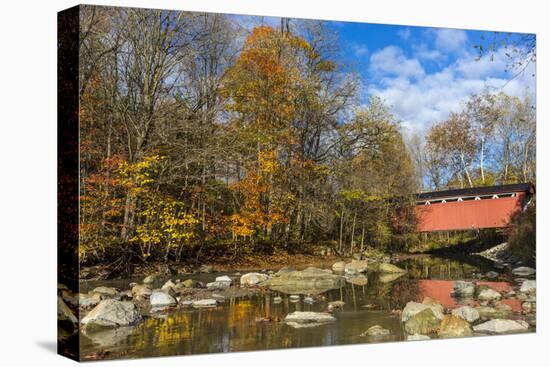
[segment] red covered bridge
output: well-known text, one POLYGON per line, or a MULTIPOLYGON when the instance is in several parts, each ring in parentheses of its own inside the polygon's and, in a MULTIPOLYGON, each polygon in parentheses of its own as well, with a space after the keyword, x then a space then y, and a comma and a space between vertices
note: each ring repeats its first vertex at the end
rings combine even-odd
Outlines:
POLYGON ((527 205, 535 191, 534 185, 530 183, 450 190, 417 194, 416 216, 418 220, 417 229, 420 232, 448 231, 492 228, 503 228, 508 226, 513 215, 520 211, 527 205))

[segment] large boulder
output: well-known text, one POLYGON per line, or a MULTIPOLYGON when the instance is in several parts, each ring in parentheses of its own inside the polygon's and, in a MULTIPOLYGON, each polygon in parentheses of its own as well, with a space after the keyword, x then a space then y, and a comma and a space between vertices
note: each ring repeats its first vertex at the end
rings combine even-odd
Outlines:
POLYGON ((536 294, 536 280, 524 280, 520 288, 520 292, 530 294, 536 294))
POLYGON ((431 308, 427 308, 415 314, 406 321, 404 325, 405 331, 409 334, 430 334, 435 333, 438 331, 441 321, 434 313, 431 308))
POLYGON ((366 260, 357 260, 353 259, 350 263, 345 264, 344 272, 348 274, 354 274, 366 272, 367 270, 368 261, 366 260))
POLYGON ((269 280, 269 276, 265 274, 259 273, 248 273, 243 275, 242 275, 240 279, 240 285, 243 286, 255 286, 262 282, 269 280))
POLYGON ((332 265, 332 270, 336 272, 344 272, 346 264, 344 261, 340 261, 335 263, 332 265))
POLYGON ((102 301, 85 316, 80 322, 88 328, 93 327, 114 327, 131 325, 141 320, 141 316, 137 308, 132 302, 124 301, 119 301, 112 299, 108 299, 102 301))
POLYGON ((476 321, 480 318, 479 312, 475 309, 471 307, 467 306, 463 306, 452 310, 452 315, 459 317, 469 322, 470 323, 472 323, 476 321))
POLYGON ((378 271, 382 273, 406 273, 407 271, 396 266, 392 264, 388 263, 380 263, 378 267, 378 271))
POLYGON ((270 279, 261 284, 268 286, 273 290, 288 294, 319 294, 329 290, 344 287, 346 282, 345 277, 333 274, 330 270, 325 270, 311 267, 301 271, 296 270, 283 273, 277 273, 270 279))
POLYGON ((306 312, 296 311, 292 313, 287 315, 284 320, 285 324, 297 328, 310 327, 317 326, 335 321, 336 319, 335 317, 329 314, 320 312, 306 312))
POLYGON ((498 292, 495 290, 491 288, 485 288, 480 291, 478 295, 478 299, 481 301, 497 301, 501 299, 502 295, 498 292))
POLYGON ((464 298, 471 297, 474 295, 475 291, 475 285, 473 282, 461 281, 455 281, 454 283, 452 295, 459 298, 464 298))
POLYGON ((442 338, 449 338, 470 336, 473 335, 473 332, 469 322, 460 317, 452 315, 446 315, 443 319, 441 323, 438 335, 442 338))
POLYGON ((430 299, 426 299, 421 303, 412 301, 408 302, 402 312, 401 319, 402 322, 406 322, 412 317, 422 311, 426 309, 431 309, 436 317, 440 320, 442 320, 444 316, 443 311, 443 306, 434 301, 430 299))
POLYGON ((524 266, 522 266, 512 270, 512 274, 519 276, 530 276, 535 274, 536 272, 537 271, 533 268, 524 266))
POLYGON ((58 296, 57 309, 57 313, 58 321, 62 321, 67 322, 74 324, 78 324, 78 320, 72 311, 65 303, 62 298, 58 296))
POLYGON ((177 304, 177 303, 176 299, 169 294, 165 292, 161 291, 153 291, 151 295, 150 296, 150 302, 151 306, 155 308, 172 306, 177 304))
POLYGON ((494 319, 493 319, 484 323, 474 326, 473 329, 476 332, 493 334, 510 333, 514 333, 527 331, 529 326, 525 321, 521 320, 494 319))

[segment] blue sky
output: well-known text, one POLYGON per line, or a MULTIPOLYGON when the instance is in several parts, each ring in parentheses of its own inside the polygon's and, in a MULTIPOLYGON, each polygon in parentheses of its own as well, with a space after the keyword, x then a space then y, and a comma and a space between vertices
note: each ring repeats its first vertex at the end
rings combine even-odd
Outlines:
MULTIPOLYGON (((531 64, 523 73, 516 77, 513 70, 506 72, 509 67, 509 60, 503 47, 498 48, 491 56, 487 55, 476 61, 477 51, 473 46, 480 43, 483 34, 486 38, 492 37, 493 32, 453 29, 327 21, 328 28, 338 34, 340 49, 340 61, 347 66, 361 78, 361 99, 365 102, 370 95, 379 96, 391 107, 393 112, 402 123, 405 133, 417 133, 424 134, 435 122, 443 120, 452 112, 461 110, 461 106, 470 95, 486 91, 498 93, 500 91, 523 98, 527 93, 533 98, 535 91, 535 64, 531 64)), ((260 23, 276 26, 280 25, 280 18, 238 16, 245 28, 260 23)))
POLYGON ((339 34, 343 62, 353 65, 356 72, 361 76, 364 98, 373 95, 379 96, 391 106, 393 111, 401 121, 406 131, 424 133, 433 123, 445 119, 450 112, 459 110, 469 95, 486 90, 492 92, 503 92, 521 97, 527 94, 533 96, 535 92, 535 65, 530 65, 524 73, 514 78, 517 73, 512 70, 506 71, 510 64, 504 46, 497 49, 492 58, 488 55, 476 60, 478 54, 474 46, 482 41, 482 34, 487 38, 492 36, 492 32, 450 29, 336 22, 329 22, 329 27, 339 34))

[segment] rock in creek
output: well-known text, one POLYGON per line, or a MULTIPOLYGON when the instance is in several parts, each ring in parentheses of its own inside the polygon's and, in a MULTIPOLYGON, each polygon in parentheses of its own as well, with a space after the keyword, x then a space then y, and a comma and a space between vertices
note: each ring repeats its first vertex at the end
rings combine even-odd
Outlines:
POLYGON ((362 273, 367 271, 367 265, 368 261, 366 260, 357 260, 353 259, 350 263, 345 264, 344 271, 347 274, 353 274, 362 273))
POLYGON ((217 276, 216 281, 205 284, 208 289, 225 289, 230 287, 231 285, 231 280, 229 277, 225 276, 223 277, 218 277, 217 276), (228 280, 224 279, 226 278, 230 280, 228 280), (220 279, 222 280, 217 280, 220 279))
POLYGON ((434 313, 431 308, 426 308, 408 319, 405 323, 404 326, 405 331, 409 334, 428 334, 435 333, 438 331, 441 321, 434 313))
POLYGON ((195 308, 205 308, 216 307, 217 305, 217 301, 214 299, 204 299, 200 300, 197 300, 193 301, 192 306, 195 308))
POLYGON ((377 337, 390 335, 390 331, 389 330, 384 328, 379 325, 374 325, 361 334, 359 335, 362 336, 366 336, 377 337))
POLYGON ((335 321, 337 319, 333 316, 325 313, 319 312, 306 312, 296 311, 292 313, 287 315, 284 320, 285 324, 286 324, 295 328, 312 327, 321 325, 335 321))
POLYGON ((278 273, 274 275, 271 279, 261 283, 261 285, 269 286, 273 290, 289 294, 309 294, 313 295, 322 293, 332 289, 336 289, 345 286, 345 277, 333 274, 330 270, 325 270, 311 267, 301 271, 291 271, 280 274, 278 273))
POLYGON ((459 317, 469 322, 469 323, 473 323, 474 322, 480 318, 479 312, 475 309, 471 307, 467 306, 463 306, 452 310, 452 315, 459 317))
POLYGON ((150 302, 151 306, 156 308, 161 307, 165 307, 174 305, 178 304, 175 298, 169 294, 165 292, 161 291, 153 291, 150 297, 150 302))
POLYGON ((210 265, 206 265, 204 264, 200 266, 198 270, 201 273, 209 273, 213 272, 213 267, 210 265))
POLYGON ((536 270, 534 268, 522 266, 523 267, 519 267, 512 270, 512 274, 519 276, 530 276, 535 274, 536 272, 536 270))
POLYGON ((83 308, 88 308, 95 307, 101 300, 101 296, 97 294, 85 294, 81 293, 80 295, 79 293, 79 306, 83 308))
POLYGON ((92 294, 96 294, 100 295, 102 299, 112 298, 119 299, 120 297, 119 292, 114 288, 112 287, 100 286, 95 288, 94 288, 91 293, 92 294))
POLYGON ((472 329, 476 332, 494 334, 508 333, 523 332, 528 330, 529 324, 522 320, 494 319, 475 326, 472 329))
POLYGON ((520 290, 520 292, 531 294, 536 294, 536 281, 534 280, 524 280, 522 284, 520 290))
POLYGON ((152 274, 143 279, 143 281, 144 284, 151 284, 155 282, 159 279, 159 275, 157 274, 152 274))
POLYGON ((481 301, 493 301, 500 300, 502 297, 500 293, 491 288, 487 288, 481 290, 478 295, 478 299, 481 301))
POLYGON ((426 298, 422 303, 412 301, 408 302, 402 312, 401 319, 402 322, 406 322, 412 317, 422 311, 426 309, 431 309, 436 317, 440 320, 442 320, 444 316, 443 313, 443 306, 434 301, 430 299, 426 298))
POLYGON ((139 285, 135 285, 132 289, 132 296, 138 299, 144 299, 149 298, 152 292, 152 291, 148 286, 137 284, 139 285))
POLYGON ((499 318, 507 318, 511 312, 511 308, 508 306, 503 304, 499 304, 495 307, 483 306, 476 307, 475 309, 478 313, 481 320, 485 320, 499 318))
POLYGON ((395 281, 407 273, 405 272, 401 272, 399 273, 380 273, 378 278, 380 282, 385 283, 389 283, 395 281))
POLYGON ((383 263, 378 266, 378 271, 382 273, 406 273, 407 271, 396 266, 392 264, 388 263, 383 263))
POLYGON ((473 332, 469 322, 460 317, 452 315, 446 315, 443 319, 440 326, 438 334, 440 338, 447 338, 464 337, 473 335, 473 332))
POLYGON ((85 316, 80 322, 88 328, 96 326, 99 327, 114 327, 131 325, 141 320, 141 316, 137 308, 132 302, 124 301, 119 301, 112 299, 108 299, 102 301, 85 316))
POLYGON ((269 276, 265 274, 259 273, 248 273, 243 275, 242 275, 240 279, 240 285, 243 286, 255 286, 262 282, 269 280, 269 276))
POLYGON ((78 324, 78 320, 71 310, 65 303, 62 299, 62 298, 58 296, 57 311, 57 316, 59 321, 64 321, 69 322, 73 324, 78 324))

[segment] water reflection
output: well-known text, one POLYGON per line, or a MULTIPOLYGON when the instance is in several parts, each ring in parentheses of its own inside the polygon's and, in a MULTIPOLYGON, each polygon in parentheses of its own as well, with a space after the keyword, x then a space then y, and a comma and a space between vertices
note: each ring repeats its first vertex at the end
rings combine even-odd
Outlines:
MULTIPOLYGON (((313 304, 303 303, 303 297, 297 302, 290 302, 290 296, 282 293, 258 294, 241 298, 229 298, 219 307, 208 309, 180 309, 169 311, 161 317, 150 317, 136 327, 103 331, 99 333, 81 336, 81 346, 84 356, 107 351, 106 358, 158 356, 271 349, 282 348, 378 342, 403 340, 404 336, 398 316, 392 311, 403 308, 408 301, 420 301, 427 296, 435 299, 447 307, 458 307, 460 302, 452 297, 453 279, 471 279, 474 275, 489 269, 464 263, 459 261, 423 257, 409 259, 398 264, 408 272, 400 277, 381 276, 376 273, 369 273, 366 281, 347 283, 344 287, 326 292, 316 298, 313 304), (324 311, 330 301, 345 301, 343 311, 335 314, 336 322, 315 327, 296 329, 281 322, 287 314, 296 311, 324 311), (390 336, 379 338, 371 338, 360 335, 374 324, 390 330, 390 336), (276 303, 272 300, 276 296, 282 297, 282 302, 276 303)), ((490 285, 503 289, 510 286, 509 282, 499 281, 490 285)))

